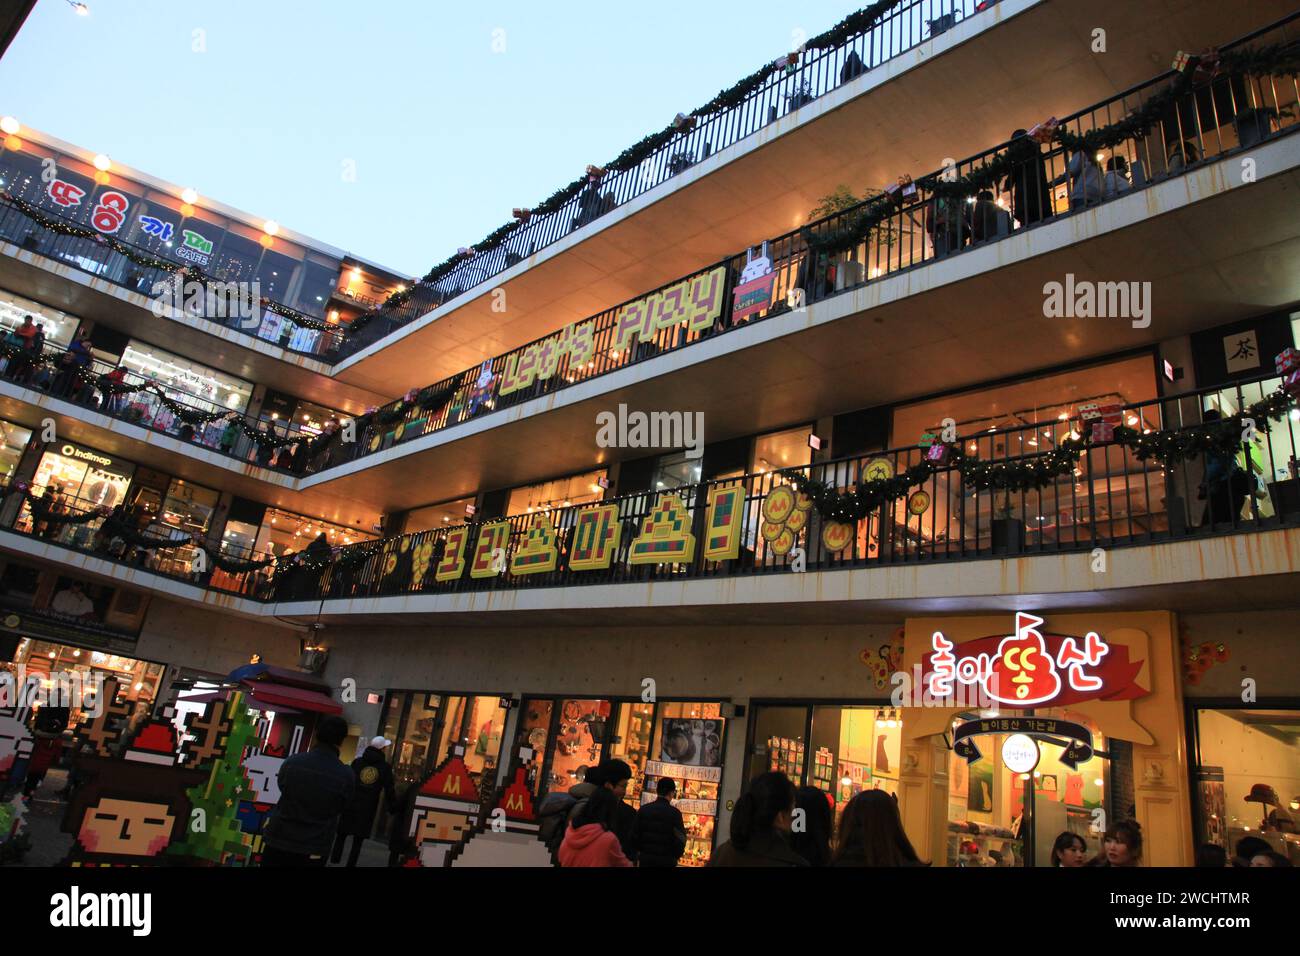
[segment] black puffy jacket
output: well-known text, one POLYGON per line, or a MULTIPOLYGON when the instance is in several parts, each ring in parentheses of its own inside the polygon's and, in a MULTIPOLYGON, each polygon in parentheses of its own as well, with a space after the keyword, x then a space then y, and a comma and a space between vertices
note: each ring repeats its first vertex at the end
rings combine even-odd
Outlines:
POLYGON ((309 751, 292 756, 285 760, 277 776, 281 793, 280 799, 269 818, 264 831, 266 845, 288 852, 325 855, 333 845, 340 816, 348 805, 354 788, 354 776, 352 770, 341 762, 337 748, 319 743, 309 751))
POLYGON ((684 852, 686 839, 683 817, 681 813, 667 798, 661 797, 641 807, 637 815, 636 828, 636 842, 640 856, 639 864, 643 867, 674 867, 684 852))
POLYGON ((338 833, 348 835, 369 836, 374 823, 381 793, 387 796, 389 810, 395 808, 396 800, 393 773, 381 750, 368 746, 360 757, 352 762, 351 769, 355 778, 355 785, 352 797, 340 820, 338 833))

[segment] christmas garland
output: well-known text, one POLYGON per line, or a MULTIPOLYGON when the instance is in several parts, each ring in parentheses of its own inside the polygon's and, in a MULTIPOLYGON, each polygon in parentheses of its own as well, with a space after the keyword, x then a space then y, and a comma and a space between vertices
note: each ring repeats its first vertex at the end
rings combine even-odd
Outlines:
MULTIPOLYGON (((1056 142, 1068 151, 1082 150, 1088 153, 1115 147, 1126 141, 1143 138, 1158 124, 1178 98, 1186 95, 1199 77, 1197 63, 1211 66, 1210 79, 1220 75, 1294 77, 1300 74, 1300 40, 1287 43, 1218 53, 1211 51, 1189 61, 1187 68, 1178 73, 1168 87, 1156 93, 1120 120, 1077 135, 1051 120, 1049 142, 1056 142)), ((1036 162, 1040 156, 1039 142, 1028 138, 1013 139, 1006 148, 963 176, 955 176, 948 169, 915 179, 914 185, 934 198, 964 201, 1014 175, 1027 162, 1036 162)), ((863 244, 883 221, 898 210, 899 204, 884 192, 865 201, 859 208, 839 215, 836 225, 812 224, 801 228, 800 233, 812 255, 838 255, 863 244)))
MULTIPOLYGON (((949 445, 946 465, 927 459, 888 479, 873 479, 846 490, 809 477, 796 468, 781 471, 799 491, 809 496, 814 509, 823 520, 854 524, 889 502, 900 500, 940 471, 953 466, 961 475, 964 486, 977 490, 1022 491, 1048 486, 1057 478, 1073 473, 1082 454, 1094 445, 1083 437, 1066 439, 1051 451, 1008 461, 990 461, 962 454, 960 443, 949 445)), ((1297 404, 1297 397, 1280 390, 1254 403, 1236 416, 1187 428, 1145 432, 1124 425, 1114 428, 1113 444, 1130 450, 1139 461, 1154 460, 1166 468, 1202 454, 1233 455, 1241 446, 1244 419, 1252 419, 1259 431, 1268 432, 1270 420, 1279 420, 1297 404)))
MULTIPOLYGON (((0 199, 45 230, 59 235, 90 240, 108 248, 137 265, 162 271, 185 278, 193 278, 204 285, 222 281, 208 275, 196 267, 158 257, 127 244, 116 238, 89 227, 78 225, 58 216, 50 215, 35 205, 4 190, 0 190, 0 199)), ((281 304, 264 298, 259 304, 268 310, 289 319, 296 324, 314 331, 338 331, 337 327, 327 322, 315 319, 281 304)))

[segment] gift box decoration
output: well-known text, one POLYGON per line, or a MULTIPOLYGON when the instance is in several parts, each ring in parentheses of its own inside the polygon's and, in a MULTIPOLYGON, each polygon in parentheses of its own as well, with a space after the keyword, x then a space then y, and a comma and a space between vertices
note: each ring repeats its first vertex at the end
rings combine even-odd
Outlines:
POLYGON ((948 464, 951 453, 951 446, 946 443, 940 442, 935 442, 929 446, 926 455, 926 460, 935 465, 944 465, 948 464))
POLYGON ((908 200, 917 198, 917 188, 910 175, 905 174, 898 177, 897 182, 885 188, 885 192, 896 204, 901 205, 908 200))
POLYGON ((599 181, 606 175, 606 168, 589 164, 586 168, 586 173, 590 182, 594 183, 599 181))
POLYGON ((672 125, 675 130, 682 131, 689 131, 695 127, 697 120, 695 116, 678 112, 673 120, 672 125))
POLYGON ((1283 378, 1283 388, 1286 392, 1294 397, 1300 397, 1300 370, 1290 372, 1290 373, 1283 378))
POLYGON ((526 208, 516 208, 512 209, 512 217, 521 222, 527 222, 531 217, 532 212, 530 208, 524 207, 526 208))
POLYGON ((1060 126, 1060 122, 1055 116, 1033 126, 1028 132, 1029 137, 1040 144, 1050 143, 1056 136, 1060 126))
POLYGON ((1091 440, 1094 442, 1108 442, 1114 440, 1115 429, 1115 425, 1107 422, 1099 421, 1094 421, 1091 427, 1091 440))
POLYGON ((778 69, 784 70, 787 75, 793 73, 797 70, 800 57, 799 50, 778 58, 773 65, 778 69))
POLYGON ((1300 369, 1300 353, 1295 348, 1287 347, 1275 357, 1275 366, 1277 374, 1284 377, 1300 369))
POLYGON ((1196 55, 1179 50, 1174 59, 1172 65, 1172 69, 1181 73, 1185 73, 1189 68, 1194 66, 1198 58, 1196 55))

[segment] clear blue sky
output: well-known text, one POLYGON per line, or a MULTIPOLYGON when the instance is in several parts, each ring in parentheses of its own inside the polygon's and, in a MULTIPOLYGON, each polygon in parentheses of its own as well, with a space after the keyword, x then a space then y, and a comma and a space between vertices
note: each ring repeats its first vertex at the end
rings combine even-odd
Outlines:
POLYGON ((587 163, 600 163, 789 49, 796 30, 815 36, 864 3, 860 0, 678 2, 579 4, 559 0, 449 3, 430 0, 185 0, 87 0, 91 16, 78 17, 65 0, 40 0, 0 64, 0 112, 42 131, 362 256, 414 276, 508 220, 512 206, 535 204, 579 175, 587 163), (343 181, 343 161, 355 160, 356 182, 343 181), (505 52, 493 52, 494 30, 503 30, 505 52))

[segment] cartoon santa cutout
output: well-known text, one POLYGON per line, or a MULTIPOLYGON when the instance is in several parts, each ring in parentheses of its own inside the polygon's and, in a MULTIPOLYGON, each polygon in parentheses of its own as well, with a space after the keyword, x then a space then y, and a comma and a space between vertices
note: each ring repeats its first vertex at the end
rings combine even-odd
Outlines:
POLYGON ((532 758, 532 749, 525 747, 520 750, 521 759, 511 783, 500 789, 494 809, 472 832, 466 842, 452 852, 451 867, 554 867, 556 863, 541 837, 530 791, 526 782, 525 767, 532 758))
POLYGON ((415 800, 408 832, 418 850, 418 865, 424 867, 448 867, 452 851, 466 839, 477 821, 480 813, 480 795, 464 762, 464 747, 456 745, 449 756, 421 787, 415 800))

